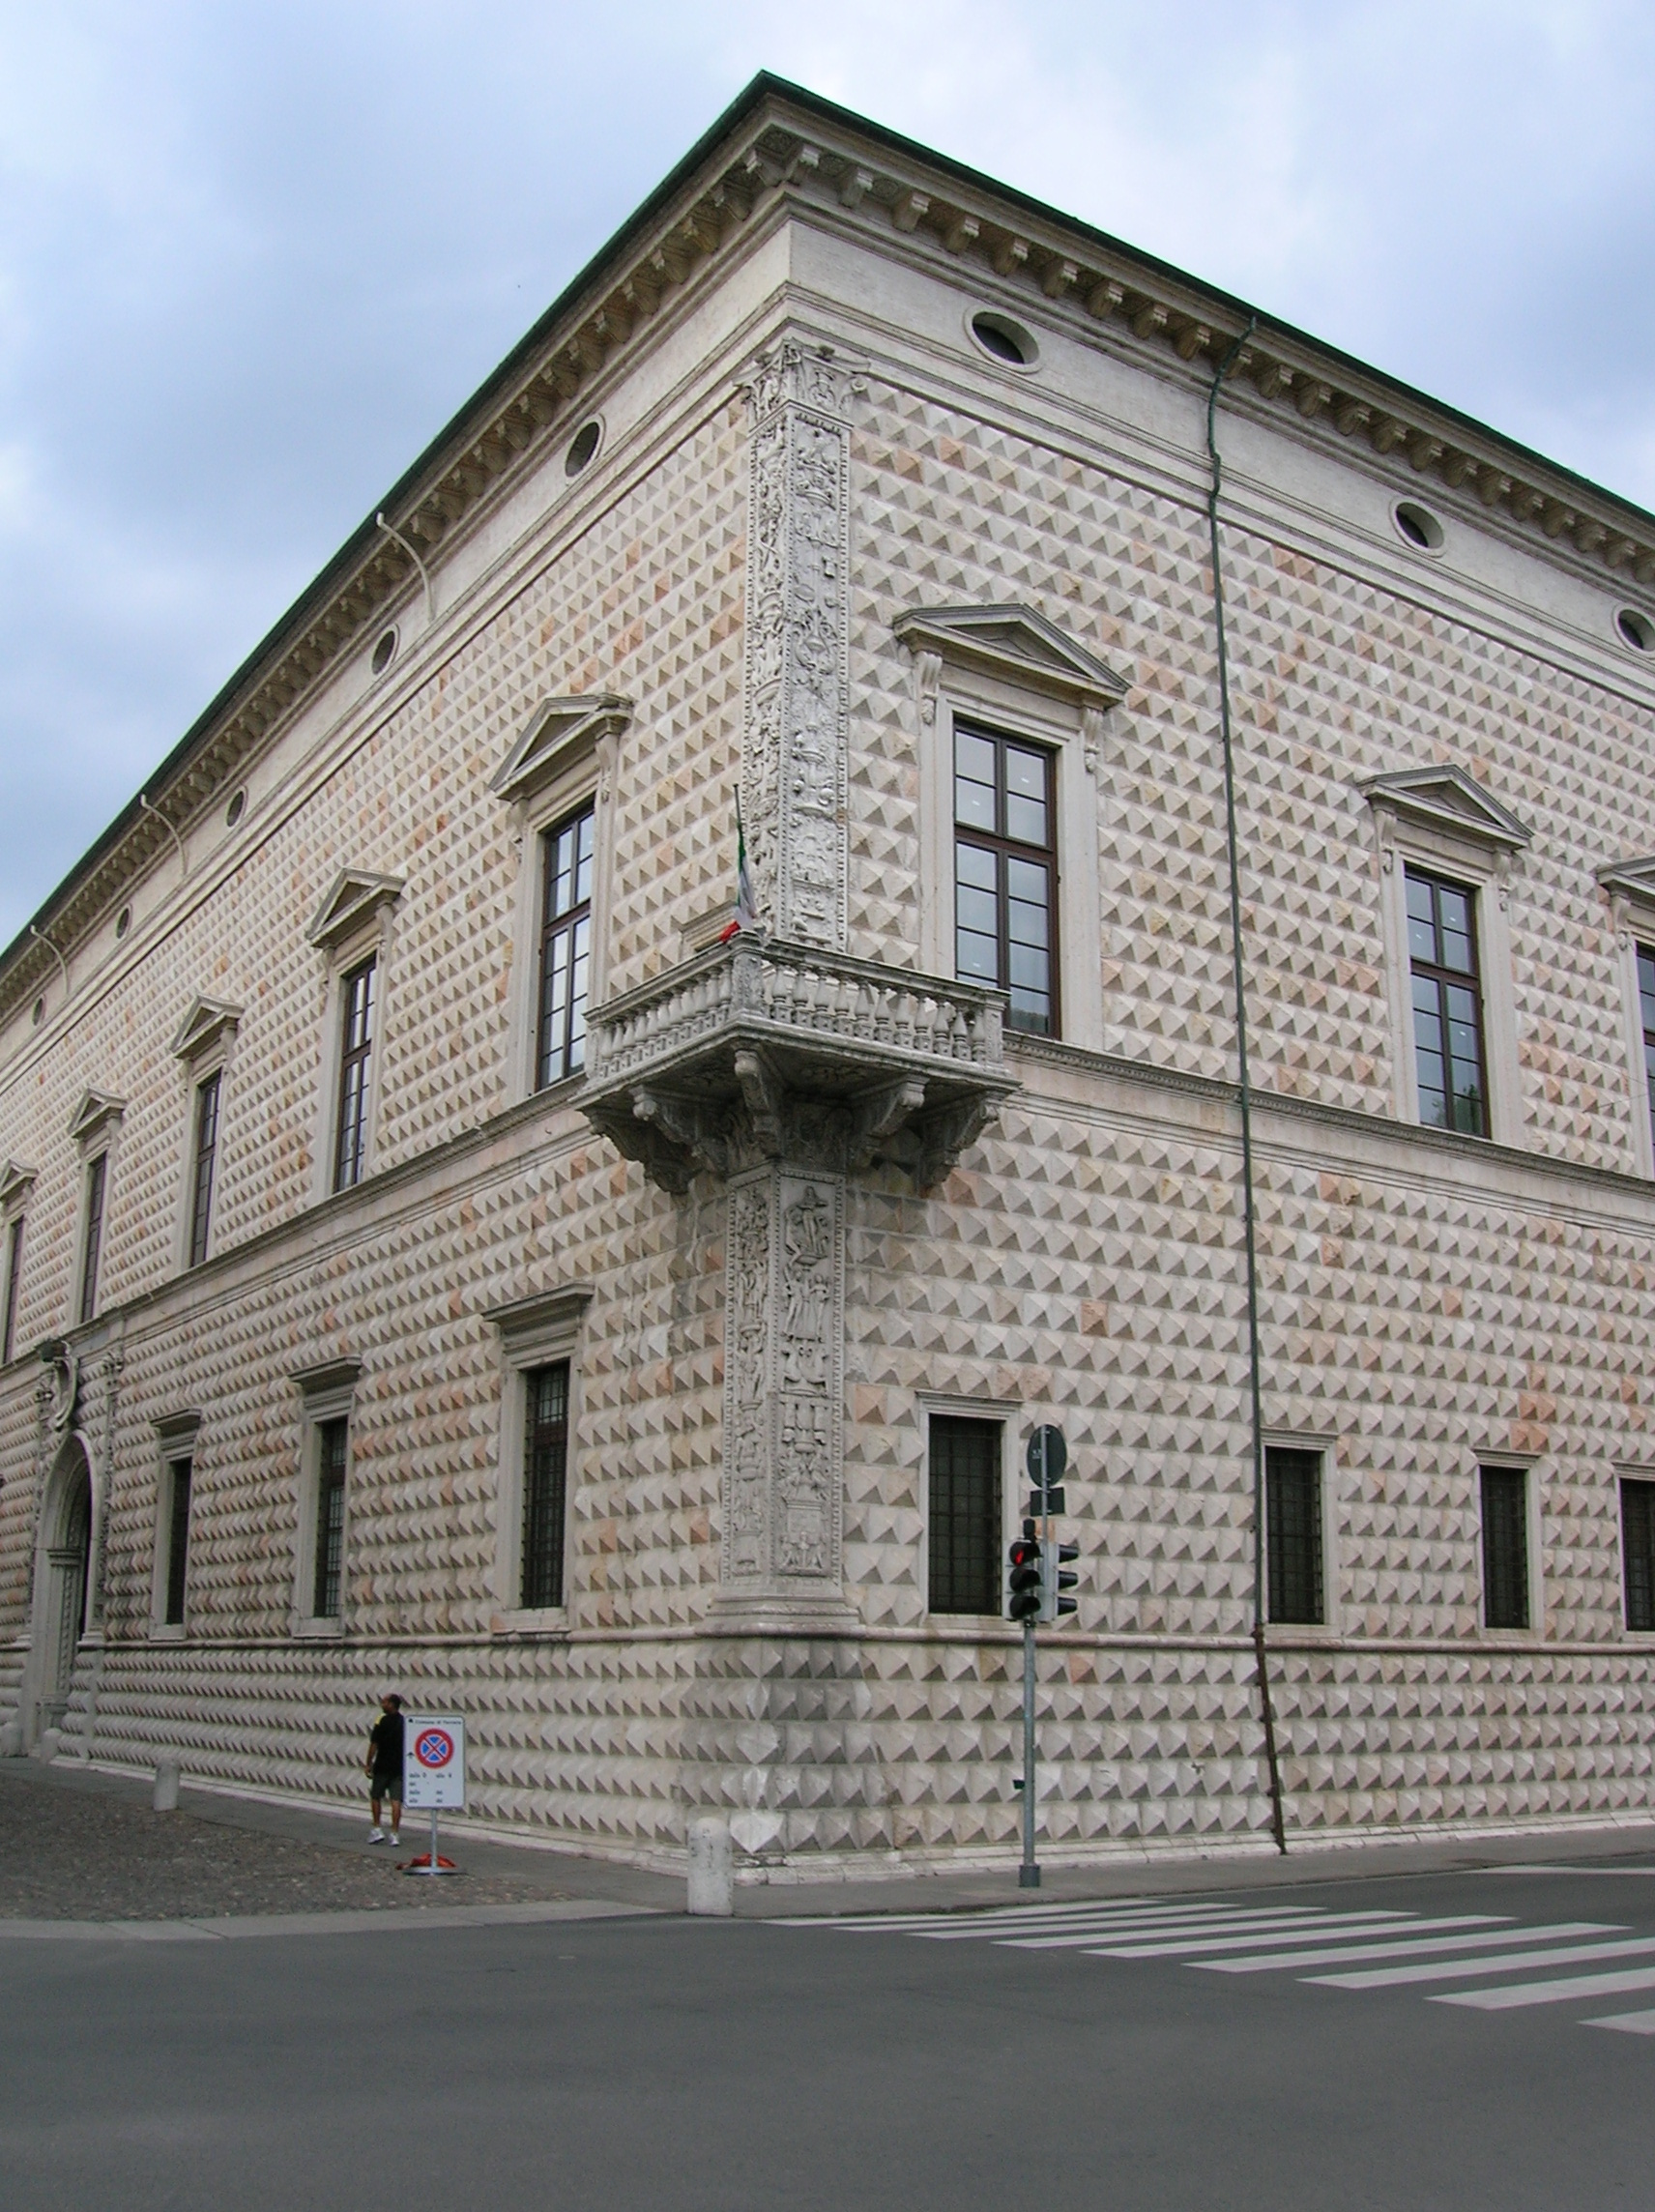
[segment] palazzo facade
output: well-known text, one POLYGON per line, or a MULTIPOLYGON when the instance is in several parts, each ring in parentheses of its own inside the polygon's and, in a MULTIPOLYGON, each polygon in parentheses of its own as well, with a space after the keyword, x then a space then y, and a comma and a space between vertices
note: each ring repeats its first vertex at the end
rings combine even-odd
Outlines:
POLYGON ((1170 1845, 1268 1847, 1273 1808, 1259 1651, 1273 1703, 1287 1842, 1643 1815, 1655 1808, 1655 518, 1184 275, 789 87, 759 78, 407 473, 0 959, 0 1704, 8 1748, 141 1764, 164 1748, 222 1784, 347 1796, 378 1692, 467 1716, 475 1814, 583 1848, 675 1864, 693 1816, 724 1810, 750 1877, 992 1861, 1016 1850, 1021 1653, 1002 1599, 1029 1432, 1062 1427, 1080 1611, 1041 1639, 1041 1848, 1059 1860, 1170 1845), (740 822, 757 914, 732 936, 740 822))

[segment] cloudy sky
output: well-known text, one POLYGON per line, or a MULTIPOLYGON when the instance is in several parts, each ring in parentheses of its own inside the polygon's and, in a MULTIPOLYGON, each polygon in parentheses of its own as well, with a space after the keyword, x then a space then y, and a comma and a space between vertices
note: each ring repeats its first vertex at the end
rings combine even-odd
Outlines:
POLYGON ((1640 503, 1655 507, 1655 11, 1646 0, 837 0, 832 9, 660 0, 0 0, 0 945, 11 938, 295 595, 474 386, 757 68, 769 67, 1154 251, 1440 396, 1640 503))

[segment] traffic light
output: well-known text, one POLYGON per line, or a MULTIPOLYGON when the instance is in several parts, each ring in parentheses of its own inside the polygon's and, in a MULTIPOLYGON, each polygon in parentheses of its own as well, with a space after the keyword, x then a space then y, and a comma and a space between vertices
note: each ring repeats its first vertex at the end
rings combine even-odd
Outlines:
POLYGON ((1042 1609, 1039 1618, 1052 1619, 1076 1613, 1078 1601, 1061 1593, 1077 1586, 1078 1575, 1062 1571, 1067 1564, 1080 1557, 1078 1545, 1049 1540, 1042 1545, 1042 1609))
POLYGON ((1039 1619, 1043 1614, 1043 1546, 1032 1534, 1032 1524, 1026 1524, 1027 1533, 1009 1547, 1008 1615, 1014 1621, 1026 1622, 1039 1619))

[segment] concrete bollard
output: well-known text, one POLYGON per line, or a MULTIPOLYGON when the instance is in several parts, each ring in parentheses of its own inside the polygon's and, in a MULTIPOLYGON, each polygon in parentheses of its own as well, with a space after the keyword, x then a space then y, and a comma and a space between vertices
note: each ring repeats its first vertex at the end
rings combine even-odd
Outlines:
POLYGON ((0 1759, 10 1759, 21 1757, 23 1753, 23 1736, 21 1721, 13 1718, 0 1726, 0 1759))
POLYGON ((705 1817, 692 1821, 689 1830, 689 1865, 687 1909, 691 1915, 731 1916, 733 1912, 732 1837, 728 1822, 716 1817, 705 1817))
POLYGON ((41 1734, 37 1747, 37 1757, 42 1763, 51 1763, 57 1758, 61 1742, 61 1731, 56 1728, 48 1728, 41 1734))
POLYGON ((166 1754, 158 1758, 156 1761, 152 1803, 156 1812, 169 1812, 178 1810, 181 1767, 179 1759, 175 1755, 166 1754))

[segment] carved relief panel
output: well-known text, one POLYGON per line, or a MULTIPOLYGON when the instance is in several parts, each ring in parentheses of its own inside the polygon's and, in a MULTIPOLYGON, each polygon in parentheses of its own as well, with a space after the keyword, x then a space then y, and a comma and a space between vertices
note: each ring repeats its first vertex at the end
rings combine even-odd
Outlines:
POLYGON ((779 936, 842 950, 847 933, 848 552, 848 379, 832 363, 788 342, 761 361, 749 391, 752 418, 745 734, 741 800, 749 856, 761 914, 779 936))
POLYGON ((835 1588, 839 1573, 843 1442, 842 1382, 844 1266, 844 1194, 839 1178, 769 1170, 730 1185, 727 1254, 724 1584, 728 1589, 754 1592, 835 1588))

